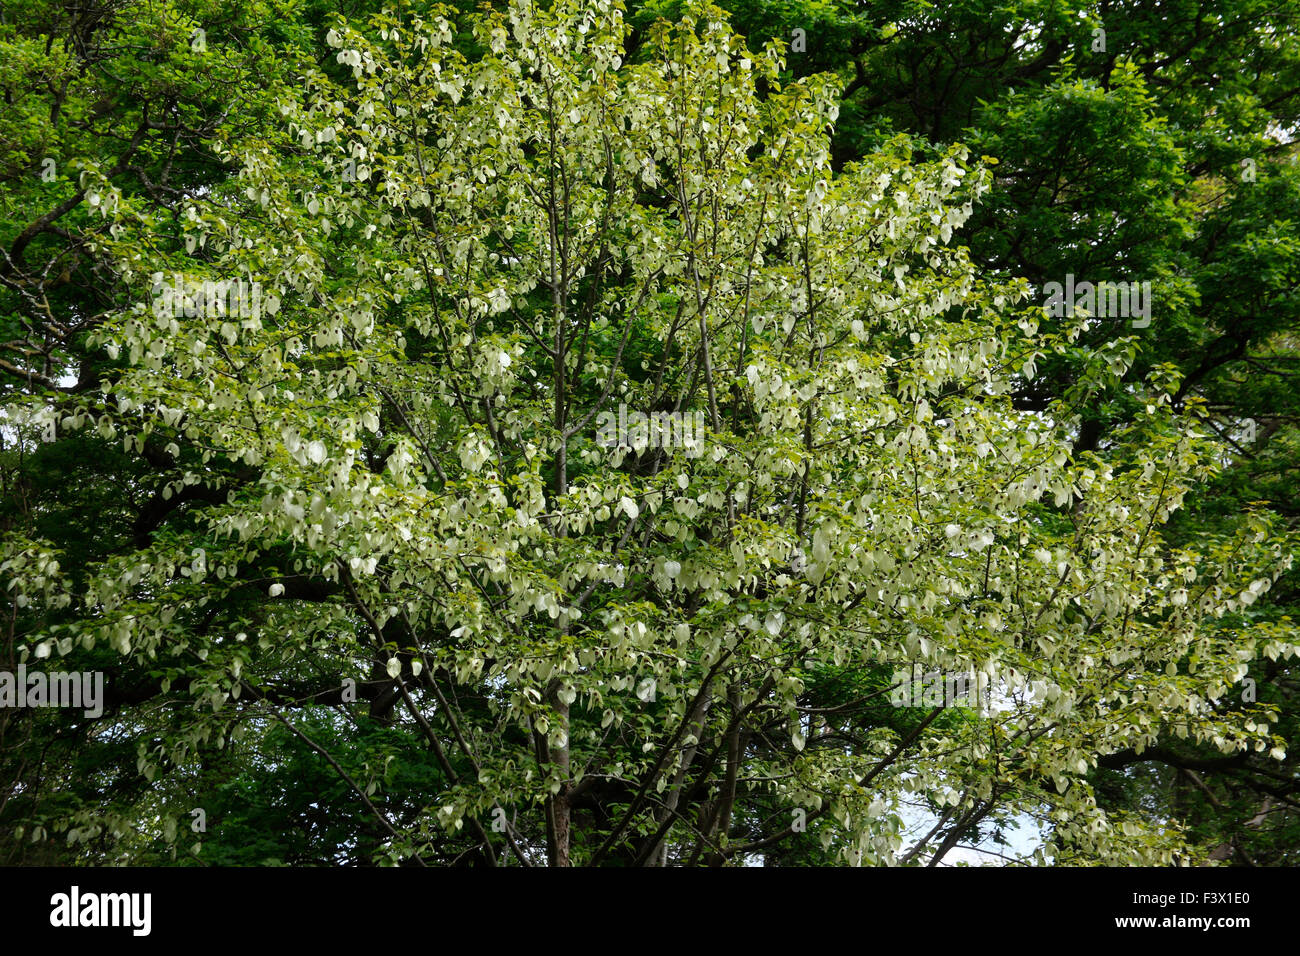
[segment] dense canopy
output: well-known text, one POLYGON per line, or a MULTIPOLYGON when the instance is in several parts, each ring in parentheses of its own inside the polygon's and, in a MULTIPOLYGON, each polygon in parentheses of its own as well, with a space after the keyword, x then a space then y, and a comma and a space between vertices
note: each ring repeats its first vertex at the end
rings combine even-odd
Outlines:
POLYGON ((0 672, 103 674, 103 708, 0 707, 0 859, 10 863, 533 865, 915 864, 1007 860, 1043 865, 1295 862, 1294 521, 1297 240, 1297 40, 1251 0, 1192 5, 1151 21, 1132 3, 1064 15, 1044 2, 736 5, 511 0, 470 10, 426 4, 107 4, 70 10, 35 0, 0 25, 0 244, 1 556, 7 611, 0 672), (1076 281, 1144 286, 1148 313, 1050 307, 1076 281))

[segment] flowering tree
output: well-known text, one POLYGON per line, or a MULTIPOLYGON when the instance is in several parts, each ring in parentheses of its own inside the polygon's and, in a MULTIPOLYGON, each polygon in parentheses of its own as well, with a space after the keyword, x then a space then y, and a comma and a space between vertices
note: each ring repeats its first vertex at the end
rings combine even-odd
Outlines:
MULTIPOLYGON (((1008 396, 1044 354, 1069 350, 1087 316, 1059 335, 1041 334, 1022 282, 979 275, 953 238, 990 180, 960 149, 917 163, 904 140, 835 175, 828 160, 838 89, 823 76, 781 86, 779 46, 750 55, 718 9, 698 4, 680 24, 654 27, 641 62, 623 63, 626 28, 616 2, 519 3, 474 17, 468 43, 445 17, 375 16, 363 30, 341 22, 326 38, 350 76, 315 73, 281 97, 282 137, 223 142, 232 178, 192 198, 178 228, 89 167, 81 182, 111 227, 101 246, 135 297, 95 338, 120 365, 96 397, 38 394, 8 410, 31 434, 93 428, 148 460, 157 508, 140 546, 105 559, 83 583, 67 580, 37 542, 10 540, 5 573, 27 607, 66 601, 74 614, 32 621, 25 639, 34 659, 112 651, 153 682, 106 717, 139 740, 139 769, 162 794, 207 754, 288 734, 340 778, 381 830, 373 852, 396 863, 719 864, 768 855, 875 863, 939 859, 982 823, 1035 814, 1049 835, 1037 859, 1123 863, 1186 859, 1176 832, 1150 832, 1098 811, 1087 778, 1100 755, 1147 745, 1166 727, 1229 750, 1276 748, 1265 714, 1216 712, 1255 653, 1294 653, 1281 635, 1221 626, 1223 612, 1252 602, 1285 563, 1265 521, 1200 553, 1170 552, 1159 531, 1191 482, 1214 468, 1216 448, 1168 403, 1172 374, 1160 369, 1145 384, 1146 412, 1120 440, 1133 451, 1123 467, 1070 450, 1090 390, 1116 383, 1132 353, 1124 340, 1092 356, 1081 383, 1044 413, 1016 412, 1008 396), (896 668, 981 672, 1000 688, 988 709, 890 706, 896 668), (398 752, 360 742, 376 722, 425 747, 431 770, 414 804, 387 800, 398 752), (602 433, 622 405, 641 416, 700 416, 698 444, 602 433), (934 814, 925 839, 906 842, 902 812, 912 803, 934 814), (331 713, 326 746, 305 719, 331 713)), ((74 835, 125 827, 89 810, 73 816, 74 835)))

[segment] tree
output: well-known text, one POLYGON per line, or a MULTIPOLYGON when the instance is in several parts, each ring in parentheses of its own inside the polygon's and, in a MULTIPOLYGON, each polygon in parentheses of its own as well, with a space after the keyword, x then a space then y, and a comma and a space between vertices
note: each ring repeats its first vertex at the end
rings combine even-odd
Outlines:
MULTIPOLYGON (((1092 402, 1074 445, 1123 462, 1116 427, 1141 410, 1128 388, 1164 361, 1183 372, 1174 401, 1189 393, 1207 399, 1204 425, 1228 441, 1234 457, 1223 474, 1198 486, 1168 532, 1171 546, 1196 546, 1237 526, 1243 512, 1262 504, 1294 526, 1295 327, 1297 277, 1300 273, 1292 211, 1300 202, 1295 140, 1300 104, 1295 38, 1286 10, 1248 0, 1153 5, 1109 2, 1071 8, 1030 0, 1009 4, 973 0, 935 6, 912 3, 737 5, 737 22, 754 42, 804 29, 807 51, 788 60, 795 73, 833 69, 846 80, 834 155, 849 161, 896 131, 912 133, 922 151, 961 141, 998 159, 995 184, 962 231, 976 262, 986 268, 1027 278, 1036 288, 1065 279, 1150 278, 1157 300, 1149 328, 1133 332, 1126 322, 1100 316, 1078 339, 1079 352, 1043 361, 1036 378, 1018 388, 1016 407, 1031 409, 1065 392, 1093 349, 1134 333, 1138 352, 1125 380, 1092 402)), ((1281 765, 1264 755, 1226 758, 1177 738, 1170 726, 1159 747, 1108 756, 1116 774, 1151 764, 1138 798, 1118 805, 1151 821, 1186 820, 1198 842, 1241 863, 1294 862, 1295 804, 1300 788, 1294 757, 1281 765)), ((1250 666, 1254 696, 1281 715, 1278 734, 1294 742, 1295 665, 1281 658, 1250 666)), ((1294 571, 1240 614, 1283 635, 1291 631, 1298 606, 1294 571)))
MULTIPOLYGON (((236 136, 264 121, 302 41, 314 44, 310 20, 321 15, 305 5, 293 19, 260 3, 85 3, 73 6, 36 1, 6 4, 0 15, 0 90, 5 106, 0 155, 0 393, 57 395, 74 406, 78 396, 94 395, 111 364, 101 350, 87 347, 88 333, 126 299, 111 263, 93 245, 108 222, 95 213, 79 181, 85 168, 98 169, 126 197, 167 216, 223 175, 208 146, 219 126, 236 136)), ((145 543, 164 516, 149 486, 154 448, 137 457, 93 432, 61 432, 58 443, 20 442, 7 426, 0 432, 1 528, 16 535, 15 550, 26 562, 40 553, 21 546, 26 535, 57 551, 62 571, 80 588, 94 564, 135 543, 145 543)), ((93 808, 124 833, 139 820, 136 805, 147 783, 137 773, 134 746, 74 712, 4 709, 0 713, 0 855, 7 862, 66 859, 67 845, 11 841, 15 823, 37 828, 45 818, 93 808)), ((24 623, 11 616, 0 649, 0 669, 12 674, 19 663, 24 623)), ((136 697, 147 676, 119 669, 117 692, 136 697)), ((99 668, 118 658, 111 652, 81 660, 83 666, 99 668)))
MULTIPOLYGON (((944 824, 939 856, 981 822, 1039 812, 1054 829, 1039 861, 1163 862, 1191 859, 1178 835, 1099 811, 1090 780, 1099 754, 1144 749, 1168 727, 1223 751, 1280 750, 1265 718, 1222 706, 1261 634, 1246 621, 1222 618, 1264 593, 1289 560, 1266 515, 1200 549, 1168 549, 1160 528, 1222 456, 1168 365, 1125 387, 1137 406, 1116 461, 1074 448, 1088 399, 1120 384, 1136 348, 1125 338, 1085 356, 1070 388, 1031 411, 1013 402, 1042 361, 1077 352, 1085 319, 1045 332, 1023 281, 980 272, 953 239, 992 180, 960 147, 919 163, 901 138, 834 174, 829 145, 840 89, 825 75, 782 83, 782 44, 751 52, 711 5, 648 28, 639 62, 624 63, 626 26, 617 3, 520 4, 467 17, 374 14, 362 30, 340 20, 326 38, 350 79, 308 69, 300 86, 276 89, 282 127, 218 132, 212 150, 230 172, 168 215, 88 164, 79 185, 104 224, 91 249, 111 263, 128 300, 90 338, 111 361, 98 390, 33 389, 6 412, 27 443, 94 433, 147 462, 153 520, 146 533, 68 579, 49 543, 11 534, 4 563, 28 661, 113 658, 144 682, 116 681, 111 727, 133 739, 146 788, 133 809, 170 843, 190 798, 226 800, 222 773, 251 774, 310 755, 347 787, 331 798, 370 819, 335 852, 397 863, 718 864, 760 857, 886 862, 899 855, 902 801, 928 801, 944 824), (975 670, 1003 683, 997 709, 887 707, 897 668, 915 663, 941 671, 975 670)), ((74 840, 99 840, 111 823, 84 804, 59 815, 74 840)), ((1288 657, 1295 648, 1268 632, 1264 652, 1288 657)))

